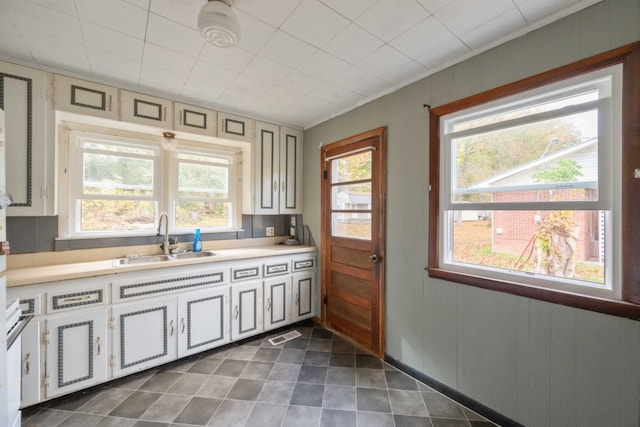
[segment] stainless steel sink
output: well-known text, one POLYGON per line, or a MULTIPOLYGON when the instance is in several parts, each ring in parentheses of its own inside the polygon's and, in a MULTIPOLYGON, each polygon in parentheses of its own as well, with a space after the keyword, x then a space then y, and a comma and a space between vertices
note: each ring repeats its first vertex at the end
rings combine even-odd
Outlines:
POLYGON ((145 263, 170 261, 173 259, 168 255, 149 255, 147 256, 130 256, 121 258, 117 258, 113 260, 113 266, 120 266, 145 263))
POLYGON ((185 252, 168 255, 136 255, 119 258, 114 258, 113 263, 113 267, 121 266, 154 262, 176 261, 181 260, 215 256, 215 253, 211 251, 204 251, 202 252, 185 252))
POLYGON ((198 258, 206 257, 215 256, 215 253, 210 251, 204 251, 200 252, 185 252, 173 254, 170 256, 177 260, 191 259, 198 258))

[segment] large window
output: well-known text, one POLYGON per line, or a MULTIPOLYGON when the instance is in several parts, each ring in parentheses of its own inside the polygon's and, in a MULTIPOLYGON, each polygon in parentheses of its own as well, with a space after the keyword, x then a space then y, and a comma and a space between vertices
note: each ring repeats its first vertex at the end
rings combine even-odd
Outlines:
POLYGON ((233 230, 239 220, 237 209, 238 189, 236 185, 236 173, 239 153, 237 149, 213 146, 209 144, 179 141, 176 151, 164 151, 157 136, 119 132, 103 128, 86 130, 83 126, 71 126, 67 132, 68 148, 65 169, 67 173, 62 175, 61 188, 65 188, 61 202, 61 236, 72 237, 155 235, 160 214, 167 211, 171 233, 192 233, 196 227, 205 232, 226 231, 233 230))
POLYGON ((626 152, 624 147, 631 147, 624 117, 630 113, 629 95, 622 88, 638 87, 624 80, 632 78, 628 68, 630 46, 618 57, 606 53, 599 62, 593 59, 431 110, 431 155, 439 159, 437 167, 432 161, 431 224, 429 271, 432 276, 532 297, 610 312, 631 311, 637 317, 640 310, 622 303, 623 298, 633 302, 634 284, 624 282, 624 250, 627 237, 622 231, 625 203, 622 153, 637 158, 639 154, 626 152))

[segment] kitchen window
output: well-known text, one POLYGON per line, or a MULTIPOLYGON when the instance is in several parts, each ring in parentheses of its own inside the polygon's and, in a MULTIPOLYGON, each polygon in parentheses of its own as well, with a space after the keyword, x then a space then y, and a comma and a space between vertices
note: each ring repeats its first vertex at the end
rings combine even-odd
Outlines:
POLYGON ((166 151, 161 148, 160 138, 153 135, 66 124, 65 130, 68 157, 63 160, 60 187, 67 188, 69 192, 61 191, 60 235, 67 238, 136 236, 155 235, 159 217, 162 212, 168 212, 171 233, 192 233, 196 227, 205 232, 231 231, 240 220, 237 208, 239 190, 236 184, 237 164, 241 154, 237 149, 198 142, 179 140, 176 151, 166 151))
POLYGON ((630 54, 634 47, 602 55, 601 60, 591 59, 431 110, 430 155, 439 162, 432 162, 430 204, 429 272, 431 276, 467 284, 629 317, 640 317, 640 307, 626 302, 638 303, 637 279, 629 283, 625 247, 638 239, 637 226, 622 232, 624 221, 629 219, 623 202, 629 189, 623 184, 624 156, 638 159, 637 147, 632 147, 627 119, 638 106, 626 89, 638 90, 637 76, 630 72, 639 58, 630 54))

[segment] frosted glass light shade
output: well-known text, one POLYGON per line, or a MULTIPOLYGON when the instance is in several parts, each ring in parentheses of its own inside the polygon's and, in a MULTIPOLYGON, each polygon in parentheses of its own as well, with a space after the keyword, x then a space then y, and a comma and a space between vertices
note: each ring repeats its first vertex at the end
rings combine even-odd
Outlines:
POLYGON ((198 17, 198 27, 203 37, 208 42, 220 47, 233 47, 239 43, 241 32, 239 22, 234 10, 223 0, 212 0, 207 2, 200 11, 198 17))

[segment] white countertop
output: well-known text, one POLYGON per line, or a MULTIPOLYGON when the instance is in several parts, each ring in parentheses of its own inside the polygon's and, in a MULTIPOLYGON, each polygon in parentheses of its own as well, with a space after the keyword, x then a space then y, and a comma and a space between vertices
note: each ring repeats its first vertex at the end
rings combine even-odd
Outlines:
POLYGON ((11 287, 73 279, 99 276, 111 274, 181 266, 187 265, 234 260, 312 252, 318 251, 316 247, 305 246, 271 245, 269 246, 245 247, 239 248, 214 250, 215 256, 190 259, 142 263, 113 267, 113 259, 94 261, 17 268, 11 268, 6 271, 6 277, 7 287, 11 287))

